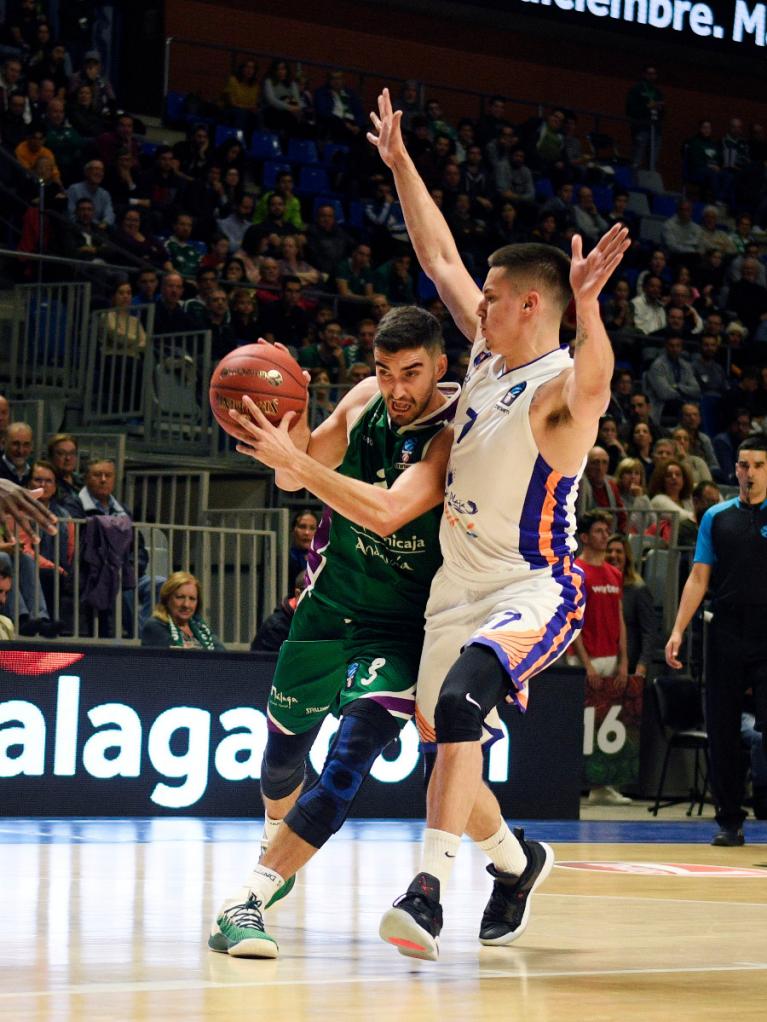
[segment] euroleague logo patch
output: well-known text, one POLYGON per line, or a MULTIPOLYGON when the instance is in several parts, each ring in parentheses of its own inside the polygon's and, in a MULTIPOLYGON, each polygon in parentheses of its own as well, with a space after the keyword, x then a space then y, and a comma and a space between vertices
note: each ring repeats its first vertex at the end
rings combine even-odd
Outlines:
POLYGON ((767 879, 767 869, 752 869, 744 867, 734 867, 705 864, 670 863, 623 861, 575 861, 560 861, 555 864, 560 868, 602 873, 645 876, 740 878, 756 878, 767 879))
POLYGON ((525 391, 527 384, 525 380, 510 388, 495 406, 497 410, 507 413, 516 399, 525 391))

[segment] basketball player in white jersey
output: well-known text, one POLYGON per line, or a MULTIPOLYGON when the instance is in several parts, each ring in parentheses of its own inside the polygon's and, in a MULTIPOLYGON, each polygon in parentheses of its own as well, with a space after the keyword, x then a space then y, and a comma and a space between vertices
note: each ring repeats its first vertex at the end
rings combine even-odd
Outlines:
POLYGON ((380 934, 403 954, 436 960, 442 920, 439 889, 447 883, 465 831, 490 855, 494 889, 480 925, 480 942, 496 946, 516 941, 528 923, 531 893, 553 868, 553 850, 508 829, 495 798, 482 781, 482 740, 492 736, 497 704, 505 697, 525 711, 529 679, 563 654, 581 627, 585 601, 582 575, 572 562, 576 547, 574 506, 578 482, 609 398, 614 358, 600 315, 597 297, 628 249, 627 229, 616 225, 584 259, 579 235, 572 239, 572 261, 552 246, 512 245, 491 255, 489 273, 481 291, 464 266, 453 238, 406 151, 400 129, 401 112, 393 112, 388 91, 383 90, 368 138, 392 172, 411 241, 423 270, 432 279, 460 330, 473 342, 470 365, 456 414, 440 537, 445 562, 434 580, 426 613, 426 635, 417 687, 417 720, 422 740, 437 743, 437 756, 429 787, 421 872, 382 919, 380 934), (572 294, 576 302, 577 332, 573 359, 559 344, 560 321, 572 294))

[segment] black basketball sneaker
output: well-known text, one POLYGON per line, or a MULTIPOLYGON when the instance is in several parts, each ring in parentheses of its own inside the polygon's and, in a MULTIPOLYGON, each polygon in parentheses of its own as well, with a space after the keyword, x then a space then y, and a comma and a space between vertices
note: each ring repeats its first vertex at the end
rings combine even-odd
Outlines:
POLYGON ((548 876, 554 864, 554 852, 550 846, 541 842, 524 840, 523 828, 516 828, 513 832, 527 856, 528 864, 520 876, 501 873, 491 863, 486 869, 494 879, 493 889, 481 921, 479 938, 482 945, 501 946, 515 942, 524 932, 528 924, 530 912, 530 900, 534 891, 548 876))
POLYGON ((390 943, 403 955, 434 961, 438 959, 438 938, 443 924, 442 909, 439 901, 440 887, 439 880, 428 873, 419 873, 413 880, 405 894, 398 898, 382 918, 379 930, 381 938, 390 943))

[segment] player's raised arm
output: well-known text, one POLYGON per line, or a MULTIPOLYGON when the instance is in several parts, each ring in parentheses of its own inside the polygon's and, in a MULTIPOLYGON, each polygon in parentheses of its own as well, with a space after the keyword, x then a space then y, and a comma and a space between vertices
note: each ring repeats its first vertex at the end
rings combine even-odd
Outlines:
POLYGON ((405 147, 401 131, 401 112, 393 110, 388 89, 384 89, 378 99, 378 113, 370 113, 374 130, 368 133, 367 138, 377 149, 384 162, 392 171, 409 236, 422 269, 434 283, 459 328, 471 342, 475 339, 478 323, 477 308, 481 295, 480 290, 462 262, 453 237, 444 218, 432 199, 405 147))
POLYGON ((245 396, 244 401, 251 417, 232 412, 232 416, 251 437, 248 443, 238 443, 237 450, 256 459, 277 471, 284 470, 326 504, 350 520, 383 536, 389 535, 430 509, 442 503, 446 470, 453 430, 448 426, 433 439, 424 458, 407 469, 389 489, 343 475, 315 459, 311 454, 298 451, 289 438, 288 431, 293 413, 288 412, 279 427, 273 426, 249 398, 245 396))
POLYGON ((593 423, 595 429, 599 418, 604 412, 610 397, 610 385, 614 367, 614 356, 610 341, 602 321, 598 299, 601 291, 619 264, 630 243, 627 228, 616 224, 598 243, 588 256, 584 257, 580 235, 573 236, 570 281, 576 305, 577 328, 574 350, 574 370, 566 380, 564 395, 571 417, 578 424, 586 425, 593 423))

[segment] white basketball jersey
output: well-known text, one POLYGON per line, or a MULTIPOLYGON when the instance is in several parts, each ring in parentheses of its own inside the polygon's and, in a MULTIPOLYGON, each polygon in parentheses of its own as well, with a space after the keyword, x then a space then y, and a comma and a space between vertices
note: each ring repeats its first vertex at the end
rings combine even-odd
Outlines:
POLYGON ((491 354, 481 341, 472 348, 472 359, 453 423, 455 432, 447 474, 445 503, 440 535, 445 571, 467 582, 505 584, 539 569, 556 575, 575 550, 575 505, 579 476, 564 476, 552 470, 542 457, 534 440, 529 417, 531 403, 538 388, 573 364, 567 349, 557 349, 527 364, 507 372, 503 356, 491 354))

